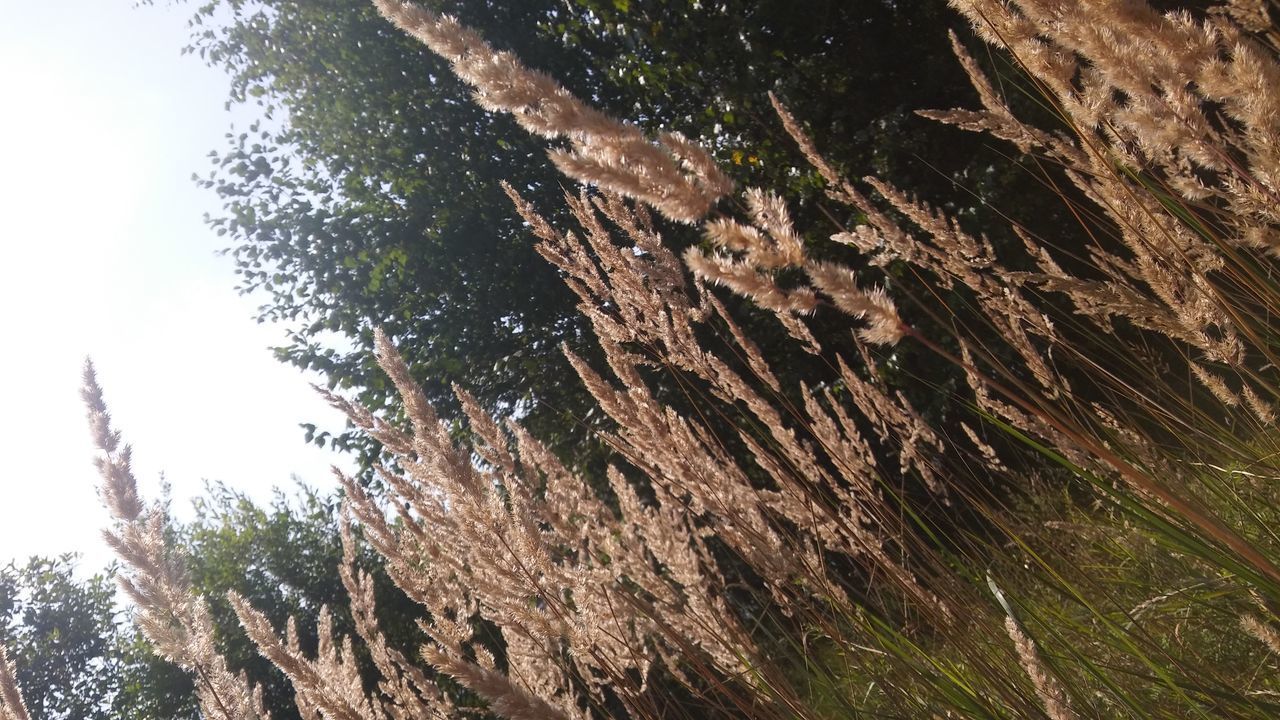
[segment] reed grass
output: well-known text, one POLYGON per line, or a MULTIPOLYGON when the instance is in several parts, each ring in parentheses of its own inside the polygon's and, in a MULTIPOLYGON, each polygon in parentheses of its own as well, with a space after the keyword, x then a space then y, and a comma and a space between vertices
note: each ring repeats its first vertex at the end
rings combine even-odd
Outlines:
MULTIPOLYGON (((388 450, 382 496, 343 476, 346 548, 367 542, 384 557, 390 577, 422 607, 423 662, 392 651, 378 629, 370 581, 343 565, 359 637, 335 638, 323 610, 315 656, 302 652, 292 623, 281 632, 241 598, 232 601, 249 636, 293 682, 303 716, 353 720, 470 715, 482 709, 508 718, 703 717, 1268 718, 1280 711, 1277 501, 1276 255, 1280 247, 1280 69, 1269 3, 1234 1, 1197 16, 1114 0, 952 0, 986 43, 1016 71, 994 82, 957 38, 952 42, 982 107, 923 114, 1004 140, 1035 164, 1080 222, 1061 237, 1035 236, 1005 208, 1022 247, 997 247, 936 207, 876 178, 848 179, 803 127, 802 110, 772 98, 781 122, 850 224, 832 229, 796 228, 784 198, 765 188, 735 192, 710 155, 682 136, 647 137, 638 127, 606 117, 456 22, 410 2, 374 0, 382 14, 442 57, 476 91, 476 101, 554 143, 550 159, 582 188, 565 196, 578 227, 558 229, 510 187, 508 191, 544 257, 561 271, 601 344, 603 366, 565 352, 613 427, 602 435, 614 458, 604 480, 579 476, 516 423, 499 423, 458 387, 474 443, 461 447, 432 410, 390 338, 377 334, 377 358, 403 399, 407 428, 331 394, 329 400, 388 450), (745 297, 827 367, 827 376, 789 388, 725 301, 745 297), (926 415, 885 371, 907 347, 930 356, 959 382, 913 379, 940 396, 949 419, 926 415), (664 222, 701 225, 706 242, 678 256, 662 242, 664 222), (364 643, 383 679, 374 693, 361 686, 352 644, 364 643), (1052 123, 1042 127, 1019 120, 1007 93, 1035 102, 1052 123), (813 317, 844 317, 848 334, 818 335, 813 317)), ((166 655, 196 675, 206 716, 231 719, 263 717, 255 692, 214 653, 208 616, 163 540, 164 514, 139 500, 128 459, 90 369, 85 380, 107 503, 120 524, 108 537, 132 571, 125 581, 149 636, 166 655)))

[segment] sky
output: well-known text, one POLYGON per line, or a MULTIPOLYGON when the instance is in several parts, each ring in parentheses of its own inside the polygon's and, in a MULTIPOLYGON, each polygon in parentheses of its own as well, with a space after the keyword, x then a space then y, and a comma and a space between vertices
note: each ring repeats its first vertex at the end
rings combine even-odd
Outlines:
POLYGON ((190 517, 190 499, 202 493, 205 480, 222 481, 260 501, 270 500, 273 488, 294 489, 294 476, 312 486, 332 488, 330 465, 350 466, 345 457, 305 444, 299 422, 315 422, 321 430, 340 431, 344 422, 308 385, 317 379, 274 361, 268 348, 283 341, 283 329, 253 321, 256 299, 236 294, 232 261, 215 253, 224 245, 203 223, 203 213, 218 210, 217 198, 191 181, 192 172, 207 173, 209 151, 220 147, 233 119, 224 109, 228 79, 191 56, 181 56, 190 4, 133 8, 133 0, 0 0, 0 399, 0 565, 35 554, 81 553, 81 570, 95 571, 111 559, 98 534, 108 520, 97 499, 93 453, 78 392, 83 358, 92 356, 116 425, 134 449, 134 468, 146 496, 155 497, 163 480, 172 486, 175 516, 190 517))

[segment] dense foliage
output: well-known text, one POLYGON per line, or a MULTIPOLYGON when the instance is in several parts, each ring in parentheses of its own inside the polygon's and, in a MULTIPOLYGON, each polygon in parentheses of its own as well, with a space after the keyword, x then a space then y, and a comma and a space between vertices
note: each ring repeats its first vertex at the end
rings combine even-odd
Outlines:
MULTIPOLYGON (((0 643, 9 649, 31 716, 56 720, 178 720, 199 718, 192 677, 156 655, 116 600, 114 570, 85 577, 72 556, 53 559, 36 558, 0 569, 0 643)), ((197 503, 193 520, 175 531, 173 540, 180 548, 198 590, 215 601, 213 611, 220 645, 236 667, 245 670, 254 683, 263 686, 266 705, 277 720, 299 717, 291 689, 282 674, 261 656, 244 635, 224 596, 230 589, 239 592, 281 624, 289 615, 314 614, 323 604, 334 608, 336 628, 350 634, 351 622, 345 591, 332 570, 342 559, 335 501, 303 487, 293 498, 280 495, 268 506, 260 506, 224 486, 216 485, 197 503)), ((387 629, 395 645, 411 655, 421 636, 413 624, 416 609, 387 580, 372 557, 364 557, 360 563, 375 572, 387 629)), ((304 642, 314 649, 315 627, 303 627, 304 642)))
MULTIPOLYGON (((260 319, 285 323, 291 338, 279 355, 296 365, 321 371, 332 385, 359 389, 361 401, 378 407, 389 402, 387 382, 370 366, 371 329, 376 323, 401 340, 411 366, 446 417, 458 418, 449 387, 462 382, 490 410, 517 416, 555 449, 580 461, 589 453, 590 402, 578 384, 561 381, 569 371, 558 346, 593 353, 571 295, 533 249, 533 241, 497 184, 507 179, 539 206, 556 209, 563 186, 536 141, 468 100, 469 91, 419 46, 387 26, 363 0, 209 2, 198 9, 191 50, 232 76, 232 99, 265 119, 230 135, 204 182, 221 196, 226 211, 211 219, 236 259, 243 289, 264 298, 260 319)), ((435 3, 603 108, 652 129, 674 129, 700 139, 743 184, 775 188, 794 196, 802 227, 831 232, 855 218, 822 199, 819 181, 784 135, 765 98, 770 89, 804 109, 807 120, 855 176, 870 172, 933 197, 955 196, 953 183, 966 189, 952 209, 983 231, 1009 236, 984 202, 1000 207, 1015 191, 1045 224, 1062 214, 1061 204, 1028 198, 1025 172, 987 149, 982 139, 915 117, 917 108, 962 105, 972 93, 950 56, 945 29, 957 25, 942 1, 826 0, 806 4, 803 13, 786 1, 687 2, 683 0, 472 2, 435 3)), ((766 347, 783 339, 777 327, 761 322, 755 335, 766 347)), ((311 429, 316 441, 370 448, 349 434, 335 439, 311 429)), ((675 244, 698 242, 696 233, 670 233, 675 244)))
MULTIPOLYGON (((237 591, 281 626, 289 616, 315 615, 323 605, 333 610, 335 628, 345 635, 353 632, 346 593, 333 570, 342 561, 336 498, 302 487, 293 498, 280 493, 268 506, 261 506, 223 485, 213 485, 196 506, 196 517, 181 530, 182 547, 189 563, 194 587, 213 600, 212 610, 223 650, 234 667, 245 670, 255 684, 262 686, 267 707, 278 720, 299 717, 288 682, 241 632, 239 622, 226 599, 227 591, 237 591)), ((381 604, 383 622, 395 647, 412 655, 422 636, 414 626, 417 609, 388 581, 377 560, 371 554, 360 558, 360 565, 374 573, 381 604)), ((305 646, 313 650, 316 642, 315 627, 309 624, 299 628, 305 646)), ((194 706, 194 695, 177 688, 174 694, 194 706)), ((370 685, 375 677, 366 665, 370 685)))
POLYGON ((119 690, 124 660, 121 653, 126 637, 120 625, 112 580, 102 573, 85 579, 76 578, 74 556, 63 556, 55 559, 33 558, 21 565, 14 563, 0 569, 0 642, 8 647, 19 668, 19 680, 30 691, 26 699, 32 712, 44 718, 99 720, 115 717, 111 704, 119 690))

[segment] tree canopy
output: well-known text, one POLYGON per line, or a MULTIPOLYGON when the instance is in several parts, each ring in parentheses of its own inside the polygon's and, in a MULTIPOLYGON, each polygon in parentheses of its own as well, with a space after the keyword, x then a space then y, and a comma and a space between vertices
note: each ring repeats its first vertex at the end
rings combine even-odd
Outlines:
MULTIPOLYGON (((290 617, 314 617, 323 605, 331 609, 336 633, 351 636, 355 634, 347 596, 336 570, 343 561, 336 496, 325 495, 304 487, 291 497, 279 492, 270 504, 260 505, 223 485, 211 485, 206 497, 197 501, 195 518, 178 532, 195 589, 209 600, 222 651, 236 670, 242 670, 263 690, 265 703, 273 718, 280 720, 299 717, 290 684, 245 635, 226 597, 232 589, 265 613, 277 627, 283 627, 290 617)), ((422 638, 414 623, 422 612, 389 581, 378 559, 363 550, 356 563, 374 578, 381 618, 389 642, 408 657, 415 657, 422 638)), ((155 683, 151 694, 180 698, 194 712, 194 694, 180 684, 155 683)), ((304 646, 313 652, 316 642, 315 624, 301 623, 297 628, 304 646)), ((377 676, 366 662, 370 687, 377 676)))
MULTIPOLYGON (((467 386, 490 410, 521 417, 534 433, 577 462, 588 450, 590 404, 558 351, 562 342, 581 350, 585 330, 567 288, 533 250, 533 242, 498 185, 505 178, 543 209, 560 207, 565 184, 544 157, 545 147, 504 118, 476 108, 464 86, 424 49, 383 22, 364 0, 213 0, 197 7, 190 50, 232 77, 231 103, 254 109, 262 117, 211 154, 214 170, 200 180, 221 197, 225 211, 210 219, 235 259, 242 290, 263 297, 259 320, 282 323, 290 332, 279 356, 299 367, 321 371, 331 384, 359 390, 364 403, 389 405, 387 382, 370 366, 371 329, 380 324, 412 354, 407 358, 431 399, 451 418, 451 383, 467 386)), ((445 0, 433 2, 606 110, 652 130, 673 129, 702 140, 742 184, 775 188, 799 199, 800 225, 824 231, 851 220, 822 206, 820 181, 797 156, 768 105, 767 92, 779 93, 810 124, 834 157, 846 158, 853 177, 872 172, 929 196, 950 196, 952 182, 995 196, 1021 183, 1018 170, 992 171, 974 137, 918 118, 915 109, 963 105, 970 91, 951 56, 945 28, 960 25, 941 1, 816 0, 797 13, 795 3, 778 0, 525 0, 445 0)), ((311 430, 311 440, 370 449, 351 435, 334 437, 311 430)), ((667 237, 680 244, 700 241, 691 231, 672 228, 667 237)), ((977 200, 959 215, 979 213, 977 200)))
MULTIPOLYGON (((36 559, 0 568, 0 641, 10 652, 32 716, 52 720, 193 720, 200 717, 192 677, 157 655, 132 622, 130 613, 116 604, 113 570, 82 578, 77 571, 74 555, 36 559)), ((195 587, 210 600, 219 644, 237 671, 245 671, 262 690, 271 715, 280 720, 299 717, 288 682, 250 643, 226 600, 227 591, 236 590, 282 627, 289 616, 314 616, 321 605, 331 606, 336 630, 347 635, 354 633, 346 594, 335 571, 342 559, 335 499, 304 488, 291 498, 280 494, 267 506, 257 504, 219 484, 197 503, 193 521, 173 530, 195 587)), ((379 563, 366 551, 357 563, 374 577, 383 624, 390 643, 412 658, 422 637, 413 622, 421 613, 387 578, 379 563)), ((305 623, 298 627, 302 641, 314 650, 315 626, 305 623)))
POLYGON ((119 648, 123 638, 118 627, 113 584, 107 575, 99 574, 82 581, 74 576, 74 556, 67 555, 56 558, 32 558, 22 566, 14 562, 0 570, 0 641, 7 646, 18 669, 18 681, 27 691, 27 703, 34 717, 102 719, 113 717, 111 703, 118 690, 119 648))
POLYGON ((192 683, 183 672, 155 655, 115 599, 114 568, 85 577, 78 570, 74 554, 54 558, 32 557, 25 564, 12 563, 0 570, 0 640, 8 649, 18 669, 17 678, 32 716, 54 720, 143 720, 160 717, 178 720, 198 717, 192 699, 192 683))

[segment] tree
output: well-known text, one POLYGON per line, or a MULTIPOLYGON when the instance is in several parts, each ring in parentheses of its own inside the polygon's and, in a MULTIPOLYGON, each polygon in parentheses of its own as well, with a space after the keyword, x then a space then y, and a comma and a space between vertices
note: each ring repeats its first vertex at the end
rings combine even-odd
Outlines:
POLYGON ((115 600, 114 567, 88 577, 79 577, 75 555, 68 554, 53 558, 33 557, 23 564, 12 563, 0 570, 0 641, 9 649, 32 717, 47 720, 195 720, 198 716, 191 681, 181 670, 157 656, 115 600))
MULTIPOLYGON (((242 670, 263 690, 265 706, 277 720, 299 717, 290 684, 247 638, 225 596, 233 589, 281 626, 288 617, 313 617, 323 605, 333 611, 335 631, 348 635, 354 634, 348 598, 336 571, 343 558, 339 531, 336 496, 326 496, 302 485, 292 497, 279 492, 268 506, 259 506, 242 494, 220 484, 209 486, 207 496, 196 501, 196 517, 177 533, 195 589, 210 600, 221 650, 235 670, 242 670)), ((413 622, 422 613, 389 581, 372 553, 359 557, 359 564, 375 578, 384 629, 391 643, 408 657, 415 657, 422 637, 413 622)), ((195 709, 194 693, 179 686, 165 690, 160 683, 151 695, 181 698, 185 706, 195 709)), ((316 641, 314 624, 304 623, 298 627, 304 646, 313 652, 316 641)), ((367 662, 365 667, 369 688, 376 677, 367 662)))
MULTIPOLYGON (((47 720, 194 720, 200 716, 191 676, 157 655, 115 600, 114 569, 85 578, 77 577, 75 556, 67 555, 52 559, 36 558, 0 569, 0 641, 9 649, 32 717, 47 720)), ((347 597, 334 570, 342 559, 335 500, 303 487, 292 499, 280 493, 268 507, 261 507, 223 485, 215 485, 197 502, 195 520, 173 532, 197 589, 212 600, 219 644, 237 670, 244 670, 264 691, 266 704, 276 719, 298 718, 291 687, 247 639, 224 597, 234 589, 281 624, 287 616, 313 616, 322 604, 333 608, 337 630, 352 633, 347 597)), ((383 626, 391 642, 409 657, 415 655, 422 636, 413 623, 418 611, 387 579, 379 561, 366 554, 359 563, 374 576, 384 614, 383 626)), ((307 625, 300 630, 307 647, 314 649, 315 627, 307 625)))
MULTIPOLYGON (((389 387, 368 362, 372 326, 382 325, 410 351, 409 363, 445 417, 458 418, 449 387, 459 382, 500 415, 519 415, 530 429, 575 463, 591 455, 590 403, 558 351, 562 343, 591 354, 570 295, 543 260, 497 183, 507 178, 541 208, 561 207, 562 182, 544 158, 542 144, 470 103, 466 89, 421 48, 386 26, 363 0, 212 0, 196 10, 191 50, 232 76, 231 104, 257 107, 263 118, 212 155, 215 170, 201 181, 220 195, 225 211, 209 222, 228 238, 244 292, 265 293, 259 320, 284 323, 291 334, 279 357, 327 376, 331 385, 360 389, 363 403, 390 405, 389 387)), ((1020 169, 992 171, 978 139, 913 116, 915 109, 965 104, 970 90, 951 58, 944 27, 956 24, 943 2, 818 0, 797 13, 792 2, 743 0, 703 3, 680 0, 524 0, 445 0, 434 3, 564 82, 573 92, 618 115, 701 138, 745 184, 776 188, 798 198, 799 225, 829 233, 854 218, 823 206, 820 180, 798 159, 769 108, 765 92, 775 90, 802 113, 834 157, 846 158, 853 176, 871 172, 930 196, 945 196, 957 180, 981 195, 1027 190, 1020 169)), ((372 451, 352 434, 331 437, 310 428, 309 440, 372 451)), ((954 210, 985 227, 981 202, 954 210)), ((782 331, 768 324, 754 329, 765 345, 782 331)), ((695 232, 669 232, 676 243, 699 242, 695 232)))
POLYGON ((32 716, 54 720, 66 718, 94 720, 114 717, 112 703, 119 690, 123 661, 119 654, 122 635, 112 580, 105 572, 80 581, 75 575, 75 556, 67 554, 54 559, 33 557, 24 565, 12 563, 0 570, 0 640, 9 648, 32 716))

